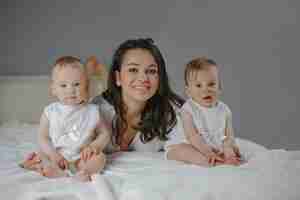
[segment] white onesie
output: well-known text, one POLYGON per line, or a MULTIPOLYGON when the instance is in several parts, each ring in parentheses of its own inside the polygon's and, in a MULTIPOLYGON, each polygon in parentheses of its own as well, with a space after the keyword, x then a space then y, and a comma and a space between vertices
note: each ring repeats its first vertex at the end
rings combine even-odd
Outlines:
POLYGON ((74 106, 68 105, 64 105, 59 102, 56 102, 49 105, 44 109, 44 113, 49 121, 49 135, 55 148, 69 161, 73 161, 80 158, 80 149, 82 145, 90 143, 95 133, 95 129, 100 118, 98 108, 96 105, 91 104, 74 106))
MULTIPOLYGON (((225 134, 226 124, 226 120, 228 120, 228 125, 232 124, 231 123, 231 111, 227 105, 220 101, 217 102, 216 106, 210 108, 204 107, 200 105, 191 99, 188 99, 182 107, 180 112, 186 111, 192 115, 194 125, 198 132, 202 134, 202 136, 207 144, 219 149, 222 147, 223 142, 225 134)), ((181 119, 179 120, 177 125, 175 134, 170 135, 170 139, 171 140, 167 141, 167 146, 183 143, 189 143, 185 136, 183 127, 181 119)))

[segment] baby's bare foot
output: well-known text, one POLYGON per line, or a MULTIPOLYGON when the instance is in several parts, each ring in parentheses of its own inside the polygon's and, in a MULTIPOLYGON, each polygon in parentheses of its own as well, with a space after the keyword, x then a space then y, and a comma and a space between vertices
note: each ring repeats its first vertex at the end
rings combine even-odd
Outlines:
POLYGON ((43 168, 41 172, 42 175, 49 178, 67 177, 68 176, 67 173, 66 173, 62 170, 57 167, 49 166, 47 166, 43 168))
POLYGON ((29 154, 23 162, 19 164, 20 167, 31 170, 38 170, 40 167, 41 160, 37 153, 33 152, 29 154))

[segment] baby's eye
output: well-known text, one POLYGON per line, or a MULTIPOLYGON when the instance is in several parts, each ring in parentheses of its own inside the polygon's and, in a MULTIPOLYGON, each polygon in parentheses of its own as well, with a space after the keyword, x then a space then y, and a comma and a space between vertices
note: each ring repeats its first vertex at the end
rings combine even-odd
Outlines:
POLYGON ((146 71, 146 75, 147 74, 153 75, 158 74, 158 70, 156 69, 147 69, 146 71))
POLYGON ((198 88, 202 88, 200 87, 203 85, 199 84, 194 85, 198 88))
POLYGON ((60 84, 61 89, 62 88, 66 88, 68 86, 65 84, 60 84))
POLYGON ((217 86, 216 85, 216 83, 214 82, 212 82, 208 84, 208 86, 213 87, 217 86))
POLYGON ((129 68, 128 71, 132 73, 134 73, 138 72, 138 69, 136 68, 129 68))

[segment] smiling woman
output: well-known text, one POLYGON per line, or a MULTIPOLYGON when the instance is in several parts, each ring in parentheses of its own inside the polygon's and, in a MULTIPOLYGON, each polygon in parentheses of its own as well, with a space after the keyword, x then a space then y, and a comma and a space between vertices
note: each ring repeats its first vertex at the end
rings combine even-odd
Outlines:
POLYGON ((139 49, 128 50, 124 57, 122 65, 120 71, 116 71, 116 85, 122 88, 124 101, 128 103, 133 104, 141 105, 142 108, 147 100, 153 96, 157 90, 159 84, 158 67, 152 55, 147 50, 139 49))
POLYGON ((112 65, 108 77, 108 89, 100 96, 94 98, 93 103, 98 104, 101 112, 112 130, 111 144, 107 148, 108 151, 126 151, 130 150, 143 151, 151 151, 153 152, 162 150, 164 146, 164 142, 167 138, 168 134, 172 131, 177 121, 176 113, 176 109, 182 105, 183 99, 174 93, 170 88, 164 59, 160 51, 152 39, 134 39, 126 41, 119 46, 115 52, 112 59, 112 65))

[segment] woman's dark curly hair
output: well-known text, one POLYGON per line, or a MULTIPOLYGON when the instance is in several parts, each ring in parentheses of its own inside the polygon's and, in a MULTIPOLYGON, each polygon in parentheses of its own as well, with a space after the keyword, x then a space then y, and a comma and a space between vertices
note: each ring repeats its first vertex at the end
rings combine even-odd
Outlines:
POLYGON ((136 128, 137 130, 141 132, 140 138, 143 143, 146 143, 156 137, 163 141, 168 140, 167 135, 175 125, 177 122, 176 115, 174 107, 180 107, 184 103, 183 99, 172 91, 170 87, 166 70, 166 65, 163 57, 160 51, 152 39, 145 39, 141 38, 137 39, 128 40, 120 44, 120 45, 116 50, 112 58, 112 62, 108 78, 108 89, 104 92, 103 96, 108 102, 114 106, 116 114, 112 126, 113 130, 112 141, 119 144, 118 139, 123 129, 129 127, 125 118, 126 110, 121 94, 121 88, 116 85, 116 71, 120 71, 124 56, 128 50, 139 49, 147 50, 154 58, 158 66, 159 80, 159 87, 155 94, 147 102, 143 112, 141 114, 141 120, 136 128))

